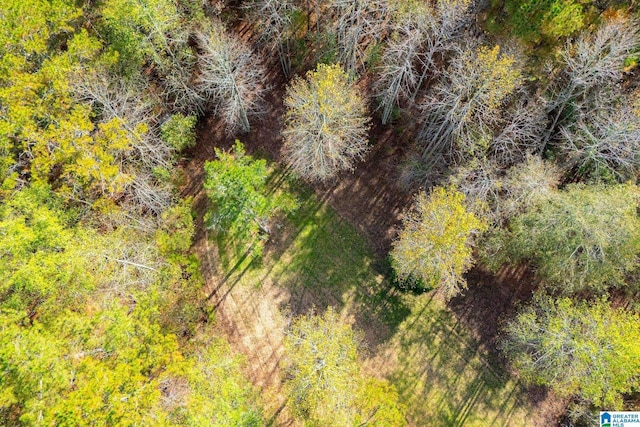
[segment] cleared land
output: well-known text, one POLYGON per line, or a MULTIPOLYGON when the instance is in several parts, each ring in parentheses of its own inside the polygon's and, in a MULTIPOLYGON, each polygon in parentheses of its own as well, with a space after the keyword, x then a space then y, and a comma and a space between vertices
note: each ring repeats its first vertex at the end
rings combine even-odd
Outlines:
MULTIPOLYGON (((260 260, 244 254, 228 257, 227 239, 202 229, 196 247, 202 258, 211 304, 215 306, 219 327, 227 334, 233 346, 247 357, 247 370, 254 383, 263 390, 268 418, 272 425, 296 425, 284 406, 287 397, 282 394, 282 340, 288 324, 294 316, 314 310, 321 312, 332 305, 343 319, 363 332, 363 355, 365 368, 370 374, 389 379, 397 387, 408 409, 408 418, 413 425, 456 426, 515 426, 540 425, 556 415, 552 396, 540 395, 537 403, 531 400, 531 394, 504 370, 502 362, 483 341, 489 339, 476 331, 464 315, 464 304, 453 304, 453 311, 428 293, 420 295, 399 291, 389 285, 388 275, 390 271, 387 262, 376 255, 362 235, 311 190, 292 181, 280 171, 274 171, 271 180, 272 191, 290 191, 301 203, 295 214, 279 220, 260 260)), ((200 208, 206 203, 200 199, 200 208)))

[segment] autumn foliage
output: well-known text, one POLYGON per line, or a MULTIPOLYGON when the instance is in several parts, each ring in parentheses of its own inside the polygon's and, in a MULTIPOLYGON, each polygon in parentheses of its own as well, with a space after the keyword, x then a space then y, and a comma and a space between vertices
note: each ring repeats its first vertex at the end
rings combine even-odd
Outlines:
POLYGON ((283 151, 287 162, 297 174, 305 178, 314 181, 325 181, 333 177, 340 171, 352 169, 354 161, 362 159, 368 149, 367 134, 369 120, 366 116, 366 109, 363 101, 348 76, 339 65, 331 65, 319 64, 316 70, 308 72, 305 79, 295 78, 288 88, 285 100, 287 111, 284 117, 285 127, 283 131, 284 143, 283 151))

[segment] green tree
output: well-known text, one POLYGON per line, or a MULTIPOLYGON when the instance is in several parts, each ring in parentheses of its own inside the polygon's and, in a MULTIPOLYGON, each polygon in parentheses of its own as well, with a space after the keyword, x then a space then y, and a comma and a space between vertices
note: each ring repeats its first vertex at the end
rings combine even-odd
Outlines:
MULTIPOLYGON (((5 189, 27 181, 53 183, 57 191, 71 198, 92 202, 98 199, 122 199, 123 192, 138 205, 158 213, 169 204, 162 190, 158 191, 153 179, 149 178, 153 169, 139 166, 164 162, 171 149, 159 149, 152 120, 147 116, 140 120, 140 102, 133 108, 129 98, 113 89, 115 78, 109 74, 111 81, 96 85, 96 63, 103 47, 100 42, 83 29, 76 29, 78 14, 69 12, 69 22, 43 19, 42 25, 59 25, 60 28, 41 29, 44 34, 50 34, 51 39, 36 53, 26 55, 18 63, 10 52, 4 52, 1 61, 8 66, 0 76, 0 102, 3 106, 0 116, 0 142, 5 189), (96 90, 96 86, 104 88, 101 93, 96 90)), ((28 11, 17 8, 23 15, 12 13, 10 25, 20 26, 23 21, 32 19, 28 11)), ((60 1, 58 15, 50 11, 52 17, 60 17, 65 9, 60 1)), ((21 40, 7 41, 7 46, 29 42, 21 40)), ((137 86, 135 95, 138 100, 146 97, 140 95, 141 88, 137 86)), ((36 15, 35 22, 40 22, 36 15)))
MULTIPOLYGON (((228 426, 249 427, 257 427, 265 425, 262 415, 259 396, 257 392, 242 374, 243 359, 233 353, 228 343, 218 339, 209 339, 210 343, 204 340, 196 341, 199 347, 190 358, 183 377, 188 381, 188 393, 184 398, 186 409, 186 413, 180 417, 175 417, 179 424, 197 426, 209 426, 224 427, 228 426)), ((173 411, 177 415, 181 415, 179 411, 173 411)))
POLYGON ((339 171, 353 169, 353 162, 357 159, 362 159, 368 149, 367 142, 368 119, 365 104, 346 74, 339 65, 331 65, 319 64, 316 70, 307 72, 306 79, 296 78, 287 89, 285 101, 287 111, 284 117, 285 122, 284 137, 284 153, 286 161, 301 177, 314 181, 325 181, 335 176, 339 171))
POLYGON ((527 42, 534 44, 544 41, 553 43, 559 38, 569 36, 582 29, 587 24, 592 2, 591 0, 527 0, 523 1, 513 0, 505 0, 504 7, 507 27, 517 36, 527 42))
POLYGON ((119 75, 135 78, 147 65, 153 65, 154 71, 159 75, 162 92, 168 104, 181 111, 194 112, 202 112, 205 100, 194 84, 197 56, 194 48, 189 43, 189 39, 194 32, 194 28, 204 22, 203 8, 195 2, 176 2, 172 0, 106 0, 99 5, 100 19, 96 20, 97 26, 107 41, 105 57, 111 58, 109 67, 119 75))
POLYGON ((228 345, 221 341, 201 342, 197 354, 189 355, 182 351, 175 335, 164 333, 148 314, 157 309, 147 305, 141 297, 135 309, 117 303, 93 315, 88 312, 67 312, 48 325, 38 322, 25 326, 22 316, 9 311, 0 312, 0 422, 10 426, 12 417, 19 417, 19 424, 29 426, 50 425, 73 426, 106 425, 153 425, 262 426, 261 414, 255 392, 240 373, 240 361, 230 353, 228 345))
POLYGON ((555 301, 549 296, 536 297, 533 305, 525 309, 507 326, 503 349, 523 378, 528 381, 551 386, 556 393, 562 396, 578 395, 601 407, 622 409, 622 394, 638 390, 640 386, 637 373, 640 369, 640 348, 636 345, 640 337, 640 320, 637 315, 613 308, 606 300, 593 303, 575 302, 566 297, 555 301))
POLYGON ((31 188, 18 192, 14 196, 0 204, 0 245, 0 307, 20 311, 27 311, 31 317, 41 317, 57 313, 65 307, 76 307, 82 305, 89 292, 96 287, 96 282, 89 273, 91 262, 85 254, 90 249, 85 245, 96 237, 88 230, 79 229, 73 230, 69 228, 70 215, 61 210, 59 201, 52 197, 48 188, 37 185, 31 188))
POLYGON ((349 325, 344 323, 333 309, 329 308, 322 316, 312 314, 296 318, 285 337, 284 345, 288 363, 287 367, 288 379, 285 386, 288 393, 294 414, 305 421, 305 425, 314 426, 334 425, 347 426, 374 425, 385 426, 404 426, 403 406, 398 403, 398 394, 393 386, 384 381, 367 377, 362 374, 358 358, 359 336, 349 325))
POLYGON ((187 255, 193 232, 193 224, 188 200, 165 211, 156 230, 143 231, 123 224, 111 231, 107 222, 99 224, 107 231, 99 232, 88 225, 91 221, 79 221, 79 210, 66 210, 61 199, 44 186, 35 185, 14 193, 0 204, 0 318, 0 425, 177 425, 261 425, 260 411, 253 392, 239 372, 239 362, 222 343, 215 340, 200 343, 197 354, 192 354, 179 344, 177 336, 188 337, 194 333, 195 308, 201 283, 197 274, 198 263, 187 255))
MULTIPOLYGON (((85 32, 74 27, 81 12, 73 2, 61 0, 49 2, 31 0, 23 2, 3 2, 0 6, 0 13, 3 17, 3 27, 0 31, 0 103, 2 107, 0 114, 0 180, 9 188, 18 181, 26 179, 30 159, 48 156, 51 149, 69 142, 70 129, 77 129, 82 136, 91 124, 88 115, 88 109, 79 108, 73 101, 69 88, 71 76, 78 63, 90 61, 100 47, 100 43, 85 32)), ((32 171, 37 178, 40 171, 32 171)))
POLYGON ((385 380, 381 380, 371 377, 363 379, 358 390, 358 394, 356 398, 356 412, 353 425, 358 427, 369 425, 379 427, 398 427, 406 425, 405 413, 407 408, 399 402, 400 398, 398 392, 395 387, 385 380))
MULTIPOLYGON (((228 235, 243 249, 247 243, 254 245, 256 240, 265 239, 271 231, 270 221, 277 212, 289 212, 296 208, 296 202, 289 196, 277 192, 269 192, 268 184, 269 173, 265 160, 256 160, 252 156, 246 155, 243 144, 237 139, 232 152, 227 152, 216 149, 216 155, 219 159, 205 163, 205 170, 206 174, 204 186, 214 206, 209 216, 209 226, 228 235)), ((252 248, 259 253, 262 247, 259 243, 252 248)))
POLYGON ((291 362, 287 370, 290 376, 287 386, 295 414, 309 421, 310 425, 323 425, 328 422, 345 426, 349 425, 353 415, 351 411, 354 403, 358 372, 357 354, 358 338, 350 326, 342 322, 337 313, 331 308, 322 316, 309 315, 298 319, 287 334, 284 345, 286 353, 291 362))
POLYGON ((640 220, 637 214, 639 195, 637 186, 631 184, 606 187, 601 185, 593 186, 571 185, 565 191, 551 193, 529 211, 512 219, 509 229, 501 231, 490 239, 486 252, 489 263, 495 268, 506 262, 513 264, 527 259, 535 266, 537 276, 549 285, 567 293, 585 290, 602 292, 609 286, 624 286, 626 275, 636 269, 640 246, 640 220))
MULTIPOLYGON (((142 67, 146 61, 151 60, 160 66, 175 53, 175 45, 182 46, 186 45, 189 27, 175 2, 170 0, 106 0, 100 6, 100 24, 108 41, 108 49, 115 51, 120 65, 120 71, 127 75, 135 75, 142 67)), ((176 60, 181 58, 172 58, 176 60)))
POLYGON ((486 230, 487 224, 465 208, 465 195, 451 188, 436 187, 430 194, 420 193, 416 196, 414 206, 404 217, 403 228, 393 246, 391 253, 393 266, 401 279, 415 278, 421 280, 426 288, 436 288, 447 299, 456 295, 467 286, 463 275, 472 265, 472 246, 473 236, 486 230))
POLYGON ((188 116, 178 113, 173 115, 161 125, 161 136, 165 142, 179 152, 187 148, 193 147, 196 143, 195 127, 197 119, 195 116, 191 115, 188 116))

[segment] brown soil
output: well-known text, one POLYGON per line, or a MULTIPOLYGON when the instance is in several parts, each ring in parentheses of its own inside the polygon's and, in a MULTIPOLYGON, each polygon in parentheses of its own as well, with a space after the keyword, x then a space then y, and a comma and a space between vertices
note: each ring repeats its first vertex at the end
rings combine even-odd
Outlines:
MULTIPOLYGON (((283 327, 289 322, 291 314, 283 314, 279 309, 297 300, 303 305, 313 305, 313 301, 302 302, 307 298, 303 290, 298 296, 275 286, 265 286, 259 290, 234 287, 235 283, 223 282, 217 267, 217 255, 215 245, 211 243, 202 219, 209 204, 202 188, 204 176, 203 166, 205 161, 215 159, 214 147, 228 149, 236 138, 228 136, 218 120, 211 115, 201 120, 198 127, 198 144, 187 153, 180 166, 185 178, 181 195, 194 198, 194 209, 197 215, 194 249, 201 259, 206 293, 216 312, 217 325, 230 342, 233 348, 247 357, 247 376, 264 392, 270 425, 296 425, 285 406, 286 399, 281 390, 282 374, 279 362, 282 356, 283 327)), ((313 186, 319 199, 327 203, 366 237, 378 257, 385 258, 400 222, 401 213, 411 202, 411 192, 401 187, 398 181, 398 167, 404 156, 410 135, 395 132, 392 126, 382 126, 375 120, 370 135, 372 148, 366 159, 358 164, 352 172, 343 173, 331 183, 313 186)), ((504 269, 497 277, 480 268, 475 268, 468 275, 469 288, 465 294, 452 300, 448 306, 461 321, 471 330, 482 345, 501 363, 496 347, 501 321, 513 315, 518 303, 529 301, 534 287, 531 274, 522 269, 504 269)), ((252 132, 239 136, 250 154, 269 158, 277 162, 281 161, 280 118, 283 112, 284 82, 277 63, 270 68, 271 89, 266 97, 267 113, 252 122, 252 132)), ((567 403, 555 397, 545 389, 535 388, 529 393, 531 402, 535 405, 540 425, 556 425, 567 403)), ((380 331, 367 330, 367 325, 357 322, 359 327, 364 327, 364 336, 375 341, 380 331)), ((247 27, 241 24, 237 28, 238 32, 247 34, 247 27)))

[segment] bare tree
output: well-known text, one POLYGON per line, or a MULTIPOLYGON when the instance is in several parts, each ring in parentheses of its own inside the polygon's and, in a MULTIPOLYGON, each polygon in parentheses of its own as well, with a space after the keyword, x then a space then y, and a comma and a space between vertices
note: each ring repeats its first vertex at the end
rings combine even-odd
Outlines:
POLYGON ((467 47, 461 50, 451 63, 443 79, 434 88, 432 92, 421 105, 425 115, 418 139, 422 146, 422 158, 429 165, 436 161, 442 153, 458 162, 468 157, 485 151, 490 144, 496 127, 501 123, 503 104, 522 83, 522 76, 519 64, 514 56, 502 53, 499 46, 491 48, 482 46, 476 49, 467 47))
POLYGON ((323 181, 333 177, 339 171, 352 168, 354 160, 362 158, 368 149, 367 140, 368 120, 364 103, 346 74, 339 65, 331 65, 319 64, 316 71, 310 71, 305 79, 296 78, 287 89, 285 104, 288 109, 285 115, 285 128, 283 132, 285 143, 283 148, 287 163, 299 174, 307 179, 323 181))
POLYGON ((400 28, 397 28, 389 41, 382 58, 381 65, 378 71, 379 77, 375 87, 375 92, 380 101, 380 107, 382 111, 382 124, 388 124, 394 108, 399 105, 399 100, 410 98, 419 85, 419 69, 426 68, 425 58, 423 53, 424 33, 419 29, 407 24, 400 28))
POLYGON ((382 38, 385 34, 390 15, 390 5, 388 0, 329 0, 329 5, 333 14, 333 24, 331 30, 336 39, 337 51, 337 59, 348 72, 354 72, 364 66, 366 48, 382 38))
POLYGON ((544 101, 533 98, 526 93, 522 93, 517 101, 506 110, 503 128, 492 141, 489 152, 492 158, 502 165, 509 166, 524 161, 527 156, 541 152, 543 137, 546 125, 546 114, 544 101))
MULTIPOLYGON (((434 60, 439 55, 443 55, 451 51, 457 51, 455 44, 465 29, 469 27, 472 16, 473 0, 437 0, 433 6, 429 6, 425 3, 428 7, 428 11, 425 17, 419 18, 422 22, 421 27, 423 27, 425 32, 425 62, 426 66, 422 69, 417 85, 411 97, 412 102, 414 100, 421 85, 429 72, 437 73, 438 69, 434 60)), ((425 14, 419 12, 416 16, 420 17, 425 14)))
POLYGON ((472 160, 468 163, 455 169, 454 174, 449 178, 449 182, 465 195, 465 203, 469 210, 479 216, 488 219, 492 222, 498 222, 498 207, 501 196, 501 184, 502 174, 500 169, 496 163, 487 157, 481 157, 472 160))
POLYGON ((260 60, 244 43, 237 38, 227 34, 222 24, 216 22, 204 30, 198 30, 195 35, 201 52, 198 58, 199 72, 197 80, 197 87, 203 97, 208 100, 227 125, 227 129, 231 132, 237 131, 248 132, 250 128, 249 118, 261 111, 262 96, 265 89, 265 73, 260 60))
POLYGON ((401 98, 413 102, 428 73, 437 73, 435 59, 438 54, 444 54, 453 48, 456 39, 469 22, 472 0, 441 0, 432 5, 426 2, 401 4, 395 12, 392 34, 382 58, 376 90, 382 109, 382 123, 387 124, 393 108, 399 105, 401 98))
POLYGON ((161 68, 163 76, 162 83, 163 93, 166 100, 172 104, 174 110, 177 110, 190 113, 202 113, 204 106, 206 100, 195 85, 195 81, 197 57, 188 45, 179 46, 175 51, 171 48, 170 56, 172 60, 164 63, 161 68))
POLYGON ((576 123, 560 128, 561 135, 560 146, 565 155, 567 166, 578 174, 593 178, 615 179, 622 182, 626 180, 635 178, 640 168, 640 118, 633 113, 629 102, 618 109, 596 111, 592 115, 580 117, 576 123))
POLYGON ((147 83, 142 80, 117 80, 105 73, 100 72, 76 82, 77 94, 93 105, 94 109, 100 111, 100 122, 107 122, 114 119, 119 121, 128 134, 137 153, 136 160, 142 163, 150 170, 157 166, 170 167, 171 161, 172 149, 160 139, 157 128, 160 120, 157 111, 158 102, 145 96, 140 96, 147 83))
POLYGON ((277 51, 281 67, 285 77, 289 77, 291 73, 291 40, 293 36, 292 21, 292 15, 296 9, 294 3, 289 0, 255 0, 249 4, 249 8, 252 19, 257 25, 261 42, 269 49, 273 51, 277 51))
POLYGON ((613 87, 622 77, 624 61, 632 51, 640 45, 640 35, 638 23, 632 19, 619 16, 605 21, 594 33, 588 32, 583 33, 575 42, 569 42, 561 52, 565 66, 556 79, 557 83, 549 87, 547 110, 553 117, 551 124, 548 128, 544 141, 545 146, 556 132, 559 126, 564 125, 563 120, 568 105, 574 105, 572 109, 581 114, 589 114, 602 108, 615 101, 615 91, 613 87))
POLYGON ((132 150, 122 150, 114 162, 121 170, 122 174, 130 176, 125 187, 125 191, 136 207, 149 210, 157 214, 169 206, 171 199, 170 186, 158 179, 155 172, 159 169, 169 170, 173 163, 173 149, 159 138, 159 117, 156 111, 157 102, 139 94, 145 91, 146 82, 142 80, 117 80, 105 72, 98 71, 81 79, 74 79, 74 91, 77 98, 89 104, 98 114, 98 123, 106 124, 110 123, 118 125, 108 132, 110 138, 116 138, 116 134, 123 132, 132 150))
POLYGON ((552 164, 541 159, 537 156, 527 155, 526 160, 512 167, 505 172, 494 160, 485 157, 474 159, 462 167, 458 167, 449 180, 454 185, 466 196, 466 203, 471 211, 490 220, 493 224, 504 225, 508 219, 517 214, 522 213, 539 201, 550 195, 558 186, 560 175, 559 170, 552 164))
MULTIPOLYGON (((106 293, 119 297, 129 297, 133 291, 145 291, 157 281, 162 269, 166 266, 166 262, 158 252, 157 247, 151 242, 146 239, 130 240, 131 230, 124 226, 121 231, 108 236, 97 235, 93 236, 94 243, 87 246, 94 250, 86 255, 93 259, 92 266, 97 276, 103 278, 102 289, 106 293), (97 238, 100 245, 94 244, 97 238)), ((138 237, 142 236, 138 232, 138 237)))
POLYGON ((560 183, 560 170, 554 163, 542 159, 538 156, 529 155, 523 163, 514 166, 507 170, 503 183, 504 201, 501 208, 504 213, 503 216, 508 217, 518 213, 522 213, 539 202, 552 196, 560 183))

